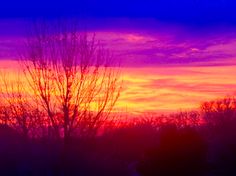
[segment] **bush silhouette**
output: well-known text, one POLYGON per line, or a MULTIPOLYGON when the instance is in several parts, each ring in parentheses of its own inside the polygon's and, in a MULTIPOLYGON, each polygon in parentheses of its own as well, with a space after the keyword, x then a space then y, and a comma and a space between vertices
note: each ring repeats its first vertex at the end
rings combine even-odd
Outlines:
POLYGON ((162 176, 179 175, 181 176, 198 175, 204 172, 206 165, 206 153, 207 155, 206 145, 204 141, 197 131, 192 128, 186 127, 182 129, 178 129, 173 125, 169 125, 160 130, 160 142, 158 146, 153 149, 149 150, 142 161, 138 164, 137 169, 139 173, 143 176, 156 176, 154 175, 162 176))
POLYGON ((215 175, 227 175, 227 176, 236 174, 235 168, 236 160, 236 144, 235 140, 236 136, 236 99, 233 97, 226 97, 226 98, 210 101, 202 103, 201 108, 202 113, 205 123, 205 127, 204 134, 207 139, 208 143, 209 153, 208 152, 210 162, 212 167, 211 168, 211 172, 215 175))

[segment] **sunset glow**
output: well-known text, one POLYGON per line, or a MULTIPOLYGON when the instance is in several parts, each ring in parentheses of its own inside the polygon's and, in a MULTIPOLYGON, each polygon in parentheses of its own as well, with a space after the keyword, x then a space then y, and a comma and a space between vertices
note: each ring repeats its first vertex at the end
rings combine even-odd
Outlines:
MULTIPOLYGON (((96 32, 96 36, 102 43, 106 47, 114 52, 114 59, 120 60, 121 64, 121 73, 123 81, 121 96, 115 107, 115 111, 128 111, 132 113, 154 112, 163 113, 168 113, 180 110, 189 110, 198 108, 201 102, 208 100, 234 95, 236 86, 235 78, 236 72, 236 53, 234 48, 236 41, 236 36, 232 33, 225 33, 217 32, 209 36, 203 35, 197 38, 195 35, 183 30, 176 32, 159 32, 155 33, 139 32, 132 33, 118 32, 113 31, 109 32, 100 31, 96 32), (180 34, 183 38, 179 38, 180 34)), ((11 59, 2 58, 0 66, 2 71, 8 74, 8 80, 13 81, 21 77, 19 62, 11 59)), ((14 38, 3 42, 8 43, 9 47, 17 42, 21 43, 21 38, 14 38)), ((1 49, 3 53, 12 48, 1 49)), ((13 54, 16 59, 17 55, 13 54)))
MULTIPOLYGON (((200 105, 200 103, 206 100, 212 100, 226 96, 230 96, 235 95, 236 85, 235 80, 236 66, 183 66, 161 67, 157 66, 155 67, 121 68, 123 82, 122 87, 122 92, 120 98, 115 107, 115 110, 123 112, 127 111, 133 113, 155 112, 162 113, 169 113, 181 110, 190 110, 197 109, 200 105)), ((1 63, 1 68, 4 68, 8 76, 8 81, 12 83, 21 77, 17 61, 3 60, 1 63)))
MULTIPOLYGON (((141 18, 138 16, 133 16, 130 11, 124 10, 125 16, 111 12, 108 18, 88 16, 88 18, 78 17, 81 28, 78 32, 85 31, 90 36, 94 36, 104 48, 109 50, 112 54, 114 60, 120 62, 121 78, 123 81, 120 97, 114 109, 118 112, 142 113, 149 112, 168 113, 182 110, 188 110, 197 109, 203 101, 211 100, 235 95, 236 85, 235 79, 236 71, 236 52, 235 48, 236 42, 236 29, 234 25, 234 17, 230 18, 226 12, 221 19, 213 19, 218 13, 212 9, 211 13, 204 10, 202 12, 208 19, 201 15, 197 16, 194 15, 198 7, 205 7, 206 3, 198 2, 192 12, 188 12, 189 19, 184 13, 186 9, 184 7, 192 7, 193 3, 186 3, 182 8, 183 12, 174 10, 175 3, 169 6, 169 4, 164 2, 157 2, 166 9, 168 7, 173 10, 165 19, 161 14, 164 12, 155 12, 153 16, 149 14, 149 10, 153 11, 153 8, 149 9, 144 8, 145 14, 152 16, 150 17, 141 18)), ((24 76, 17 70, 21 69, 17 62, 20 53, 24 44, 25 29, 24 28, 31 20, 22 18, 17 20, 13 18, 9 20, 5 19, 0 22, 0 37, 1 41, 0 46, 0 65, 1 71, 8 75, 8 80, 13 81, 24 76)), ((48 18, 46 21, 50 23, 54 21, 54 18, 48 18)), ((209 2, 209 5, 215 7, 214 4, 209 2)), ((138 4, 136 8, 142 8, 138 4)), ((225 5, 222 1, 220 4, 225 5)), ((100 12, 93 12, 100 14, 100 12)))

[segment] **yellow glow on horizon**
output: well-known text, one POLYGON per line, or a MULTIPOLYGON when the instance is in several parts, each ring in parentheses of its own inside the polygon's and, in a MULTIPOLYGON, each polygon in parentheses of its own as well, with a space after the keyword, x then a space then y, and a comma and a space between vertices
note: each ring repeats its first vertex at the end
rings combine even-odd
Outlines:
MULTIPOLYGON (((155 112, 167 113, 177 111, 181 109, 186 110, 198 108, 201 102, 223 97, 229 95, 234 95, 236 88, 236 83, 235 79, 236 71, 236 66, 215 66, 193 67, 179 67, 153 67, 131 68, 121 68, 123 83, 123 89, 120 97, 115 107, 115 111, 126 111, 130 113, 155 112)), ((19 71, 20 67, 17 61, 5 60, 0 61, 0 68, 1 72, 4 72, 9 82, 13 82, 17 80, 18 77, 23 77, 19 71)))

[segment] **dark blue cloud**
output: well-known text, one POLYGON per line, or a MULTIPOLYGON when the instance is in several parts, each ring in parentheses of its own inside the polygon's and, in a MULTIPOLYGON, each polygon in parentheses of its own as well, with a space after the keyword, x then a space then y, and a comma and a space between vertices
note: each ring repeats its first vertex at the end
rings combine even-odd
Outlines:
POLYGON ((52 18, 59 17, 69 17, 92 18, 120 18, 124 17, 129 18, 154 18, 164 22, 177 23, 181 23, 189 25, 215 25, 236 24, 236 13, 234 13, 236 6, 236 0, 147 0, 143 1, 133 0, 94 0, 62 0, 64 1, 54 0, 50 1, 48 0, 34 1, 30 0, 14 1, 9 0, 7 1, 1 1, 0 6, 0 17, 2 18, 25 17, 23 18, 40 17, 52 18))

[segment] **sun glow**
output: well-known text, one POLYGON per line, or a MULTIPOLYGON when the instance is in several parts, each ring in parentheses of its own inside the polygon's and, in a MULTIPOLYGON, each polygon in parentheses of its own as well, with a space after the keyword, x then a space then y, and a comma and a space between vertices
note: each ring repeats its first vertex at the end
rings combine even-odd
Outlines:
MULTIPOLYGON (((169 113, 180 109, 185 110, 198 108, 200 103, 204 101, 222 97, 228 95, 233 95, 236 89, 236 85, 234 76, 236 73, 236 66, 218 66, 210 67, 204 66, 206 67, 155 67, 125 68, 121 68, 121 79, 123 80, 121 93, 113 111, 120 112, 126 111, 135 113, 152 112, 169 113)), ((1 67, 1 71, 7 78, 8 83, 13 84, 19 80, 23 81, 25 94, 32 96, 33 93, 27 85, 25 77, 19 65, 18 61, 5 60, 0 63, 1 67)), ((3 81, 0 86, 4 86, 3 81)), ((16 91, 16 86, 12 89, 16 91)))

